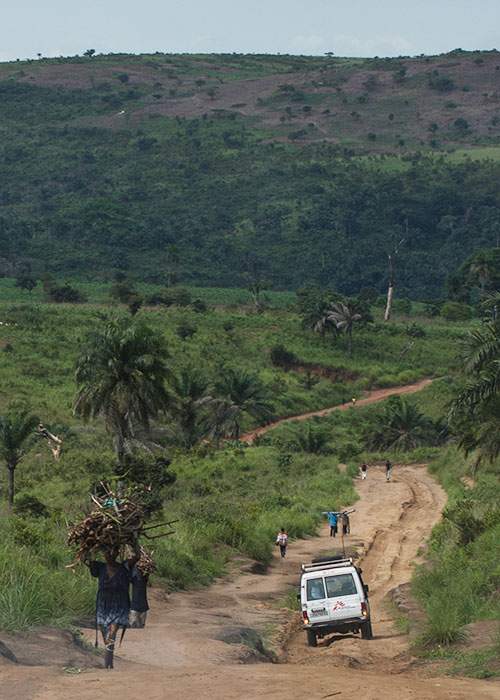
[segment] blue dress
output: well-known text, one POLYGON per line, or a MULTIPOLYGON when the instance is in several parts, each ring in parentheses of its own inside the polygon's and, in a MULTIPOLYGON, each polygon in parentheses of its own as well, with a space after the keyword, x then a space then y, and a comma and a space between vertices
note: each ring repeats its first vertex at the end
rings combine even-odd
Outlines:
POLYGON ((96 603, 96 624, 100 627, 106 630, 110 625, 115 624, 121 627, 128 627, 130 604, 129 594, 130 576, 126 567, 122 564, 119 565, 115 573, 109 578, 106 564, 102 562, 94 561, 90 563, 90 574, 98 579, 98 587, 96 603))

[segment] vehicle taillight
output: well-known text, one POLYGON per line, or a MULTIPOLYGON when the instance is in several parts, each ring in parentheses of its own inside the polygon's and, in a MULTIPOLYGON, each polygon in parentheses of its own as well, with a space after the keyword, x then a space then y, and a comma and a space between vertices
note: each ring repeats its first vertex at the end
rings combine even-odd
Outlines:
POLYGON ((367 606, 365 602, 361 602, 361 612, 364 617, 365 617, 368 615, 368 611, 367 606))
POLYGON ((306 609, 302 612, 303 618, 303 620, 305 624, 309 624, 309 620, 306 609))

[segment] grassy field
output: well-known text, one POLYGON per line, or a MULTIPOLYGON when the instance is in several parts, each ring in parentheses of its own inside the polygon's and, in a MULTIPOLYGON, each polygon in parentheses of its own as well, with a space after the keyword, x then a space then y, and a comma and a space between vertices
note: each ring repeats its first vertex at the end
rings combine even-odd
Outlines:
MULTIPOLYGON (((35 496, 48 510, 40 518, 26 513, 2 517, 3 542, 0 551, 0 627, 12 629, 50 622, 64 625, 91 612, 94 586, 85 570, 70 574, 64 567, 72 558, 64 542, 66 523, 88 506, 88 495, 95 482, 112 476, 114 461, 110 440, 100 420, 85 424, 71 414, 75 394, 74 365, 85 333, 103 324, 106 314, 127 314, 123 308, 106 308, 99 302, 80 305, 59 305, 40 303, 0 303, 0 412, 13 400, 28 402, 48 427, 65 439, 60 462, 54 462, 45 444, 36 442, 17 469, 18 497, 35 496)), ((352 470, 339 474, 336 463, 355 459, 365 449, 363 412, 355 422, 348 412, 340 421, 332 418, 323 423, 328 433, 320 448, 284 431, 276 431, 272 439, 250 448, 229 444, 219 450, 202 445, 187 452, 171 440, 173 419, 165 415, 154 430, 170 456, 177 481, 168 490, 164 508, 167 516, 180 519, 176 535, 157 546, 159 577, 172 588, 204 585, 222 572, 228 559, 237 552, 265 563, 269 560, 275 530, 284 525, 293 537, 314 533, 322 510, 351 502, 355 497, 351 481, 352 470)), ((345 339, 322 338, 303 328, 296 312, 277 308, 256 315, 243 307, 233 308, 235 294, 208 289, 206 297, 228 303, 197 314, 191 309, 141 310, 138 315, 161 332, 168 346, 173 373, 190 364, 201 368, 212 383, 230 366, 255 372, 271 393, 274 416, 289 415, 339 403, 368 387, 410 382, 425 376, 439 376, 453 368, 457 346, 468 325, 420 319, 426 333, 408 348, 407 319, 402 318, 389 325, 376 322, 354 334, 354 357, 348 357, 345 339), (270 348, 280 342, 311 368, 337 368, 337 378, 318 378, 309 387, 300 368, 286 372, 271 365, 270 348), (191 338, 182 341, 176 329, 187 322, 196 329, 191 338)), ((249 428, 256 422, 247 417, 244 427, 249 428)), ((2 290, 14 291, 4 283, 2 290)))
MULTIPOLYGON (((183 286, 191 295, 193 300, 200 299, 207 304, 217 306, 252 306, 252 300, 250 292, 242 288, 228 288, 183 286)), ((0 279, 0 303, 10 302, 23 304, 42 303, 47 299, 40 282, 31 292, 20 290, 15 284, 15 280, 11 278, 0 279)), ((71 283, 75 285, 85 296, 90 304, 110 304, 110 283, 104 282, 89 281, 85 279, 75 280, 71 279, 71 283)), ((294 292, 269 290, 264 292, 265 304, 271 308, 292 308, 297 300, 294 292)), ((160 292, 162 288, 158 285, 139 282, 136 286, 138 292, 145 297, 160 292)))
MULTIPOLYGON (((231 300, 229 307, 213 307, 202 313, 175 307, 140 310, 139 315, 163 333, 169 349, 173 369, 187 365, 203 366, 209 377, 215 378, 224 366, 240 366, 257 373, 272 389, 276 415, 287 415, 332 405, 366 388, 410 383, 426 376, 441 376, 453 365, 460 341, 470 324, 403 316, 388 325, 376 322, 354 333, 354 357, 348 358, 346 340, 342 337, 334 342, 329 335, 324 338, 302 328, 300 319, 294 311, 273 309, 257 315, 244 308, 231 308, 239 292, 230 289, 227 298, 231 300), (295 354, 302 365, 308 365, 320 373, 322 367, 338 369, 338 381, 322 378, 311 388, 306 388, 303 370, 284 372, 271 364, 270 349, 279 343, 295 354), (413 338, 408 335, 407 326, 415 321, 422 327, 425 337, 413 338), (181 340, 177 329, 186 323, 193 332, 191 339, 181 340)), ((82 338, 101 322, 104 314, 126 315, 123 308, 103 307, 101 303, 76 305, 33 303, 16 304, 0 303, 0 342, 2 349, 2 381, 0 387, 0 406, 4 406, 13 398, 28 400, 47 422, 74 424, 70 412, 74 394, 73 369, 82 338)), ((215 290, 207 290, 209 297, 215 290)))

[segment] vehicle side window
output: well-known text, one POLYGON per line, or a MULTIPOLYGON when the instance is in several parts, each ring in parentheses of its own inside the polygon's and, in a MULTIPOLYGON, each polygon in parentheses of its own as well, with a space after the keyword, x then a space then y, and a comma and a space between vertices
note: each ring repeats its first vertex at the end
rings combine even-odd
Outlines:
POLYGON ((328 598, 347 596, 348 595, 354 595, 358 593, 353 576, 350 574, 341 574, 325 578, 328 598))
POLYGON ((323 580, 321 577, 316 579, 309 579, 307 582, 307 600, 311 601, 323 599, 325 598, 325 590, 323 580))

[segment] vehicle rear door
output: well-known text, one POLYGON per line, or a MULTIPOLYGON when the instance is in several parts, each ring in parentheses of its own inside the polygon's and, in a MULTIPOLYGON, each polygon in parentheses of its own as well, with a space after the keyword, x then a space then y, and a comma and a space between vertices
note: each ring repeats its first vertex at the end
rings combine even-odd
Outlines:
POLYGON ((329 617, 329 606, 323 577, 306 578, 305 583, 305 604, 308 618, 311 624, 328 621, 329 617))
POLYGON ((328 603, 329 614, 331 619, 345 619, 357 617, 361 617, 362 613, 361 604, 362 599, 361 594, 361 586, 357 577, 350 571, 343 570, 325 577, 325 586, 328 603))

